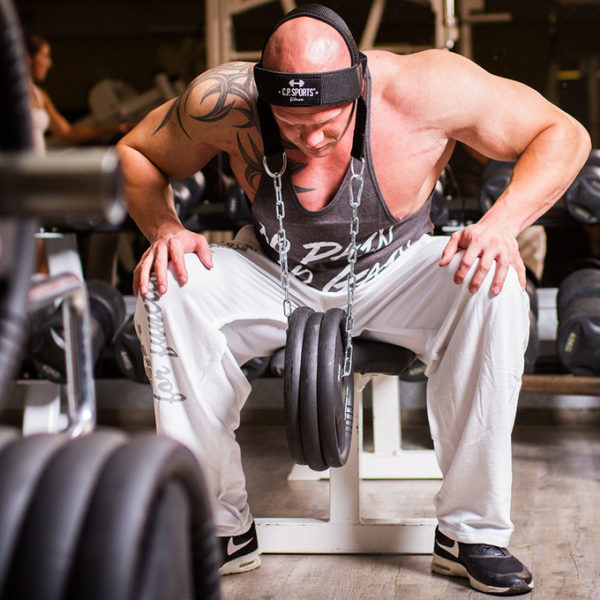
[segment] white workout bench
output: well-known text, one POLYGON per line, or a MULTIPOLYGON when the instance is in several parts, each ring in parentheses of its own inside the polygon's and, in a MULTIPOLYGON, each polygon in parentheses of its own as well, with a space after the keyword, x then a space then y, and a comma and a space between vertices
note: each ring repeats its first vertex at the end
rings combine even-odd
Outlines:
MULTIPOLYGON (((432 450, 405 450, 401 449, 398 380, 395 376, 377 375, 373 377, 373 413, 375 452, 369 453, 362 450, 363 417, 362 392, 365 382, 365 376, 355 375, 355 410, 351 451, 347 464, 343 468, 329 470, 330 488, 330 520, 307 518, 256 518, 259 543, 263 553, 394 553, 427 554, 432 552, 436 520, 432 518, 399 518, 389 521, 362 518, 360 504, 361 479, 440 478, 440 474, 432 450), (414 467, 410 465, 414 456, 414 467)), ((299 478, 316 480, 325 476, 315 471, 309 478, 301 476, 307 469, 298 466, 299 478)))

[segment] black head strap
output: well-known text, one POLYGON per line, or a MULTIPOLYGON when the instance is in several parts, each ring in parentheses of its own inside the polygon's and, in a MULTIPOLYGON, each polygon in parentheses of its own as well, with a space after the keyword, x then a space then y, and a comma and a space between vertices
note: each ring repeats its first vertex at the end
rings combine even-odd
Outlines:
POLYGON ((279 21, 266 39, 261 56, 261 61, 254 68, 255 80, 260 97, 269 104, 284 106, 326 106, 354 101, 361 95, 366 57, 359 52, 348 26, 338 14, 326 7, 314 4, 308 4, 291 11, 279 21), (351 66, 347 68, 324 72, 297 73, 274 71, 263 67, 264 50, 272 34, 284 23, 292 19, 305 16, 321 20, 335 29, 345 41, 351 57, 351 66))
MULTIPOLYGON (((282 73, 262 68, 262 61, 254 68, 255 80, 259 94, 258 110, 266 158, 281 162, 280 158, 283 151, 278 127, 271 110, 269 104, 288 106, 322 106, 356 101, 356 118, 353 141, 352 156, 359 159, 363 156, 363 151, 366 122, 366 104, 362 94, 363 83, 367 60, 366 56, 359 52, 351 32, 342 18, 331 9, 317 4, 307 4, 290 11, 277 23, 267 38, 263 47, 263 51, 272 33, 284 23, 292 19, 305 16, 318 19, 335 28, 345 41, 352 59, 352 66, 346 69, 319 73, 282 73)), ((279 170, 276 162, 273 170, 279 170)))

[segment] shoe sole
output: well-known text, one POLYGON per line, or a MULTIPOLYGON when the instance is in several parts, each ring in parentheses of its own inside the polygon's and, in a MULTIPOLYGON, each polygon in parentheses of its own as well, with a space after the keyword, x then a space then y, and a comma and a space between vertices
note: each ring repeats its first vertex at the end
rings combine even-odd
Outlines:
POLYGON ((219 575, 223 575, 243 573, 260 567, 261 562, 259 549, 249 554, 237 558, 227 562, 219 568, 219 575))
POLYGON ((530 584, 523 583, 514 585, 509 588, 502 587, 487 586, 470 575, 465 567, 461 564, 457 562, 449 560, 434 554, 431 566, 432 571, 442 575, 469 578, 470 586, 479 591, 499 595, 517 595, 530 592, 534 586, 532 581, 530 584))

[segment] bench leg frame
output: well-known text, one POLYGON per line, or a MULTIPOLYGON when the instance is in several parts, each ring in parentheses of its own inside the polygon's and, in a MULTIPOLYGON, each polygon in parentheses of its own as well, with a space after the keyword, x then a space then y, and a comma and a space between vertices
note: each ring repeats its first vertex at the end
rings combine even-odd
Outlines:
POLYGON ((359 472, 359 463, 362 450, 362 393, 359 382, 355 380, 355 412, 351 450, 347 464, 342 468, 330 470, 330 520, 307 518, 257 518, 256 523, 259 546, 263 553, 324 554, 353 553, 379 553, 428 554, 432 553, 436 519, 430 518, 400 518, 389 521, 362 518, 360 508, 360 494, 361 478, 359 472))

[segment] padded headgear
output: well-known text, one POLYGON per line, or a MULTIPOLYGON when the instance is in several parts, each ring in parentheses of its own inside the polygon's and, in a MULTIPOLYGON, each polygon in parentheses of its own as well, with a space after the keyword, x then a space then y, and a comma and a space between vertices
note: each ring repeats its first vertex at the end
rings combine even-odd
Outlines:
POLYGON ((364 68, 366 64, 366 56, 359 51, 347 25, 339 15, 329 8, 315 4, 307 4, 290 11, 278 22, 266 39, 261 56, 261 61, 254 67, 254 76, 260 98, 269 104, 281 106, 324 106, 351 102, 357 99, 362 93, 364 68), (349 50, 352 62, 350 67, 333 71, 310 73, 291 73, 274 71, 262 67, 264 50, 272 34, 284 23, 292 19, 305 16, 321 20, 334 28, 343 38, 349 50))

